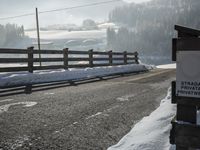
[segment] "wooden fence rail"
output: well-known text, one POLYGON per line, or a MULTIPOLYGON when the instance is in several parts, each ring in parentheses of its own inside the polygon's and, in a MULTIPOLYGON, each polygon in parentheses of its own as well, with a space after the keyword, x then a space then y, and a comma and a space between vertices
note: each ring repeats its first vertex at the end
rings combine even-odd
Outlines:
POLYGON ((31 73, 36 70, 57 69, 80 68, 90 67, 109 66, 121 65, 132 64, 138 64, 138 53, 136 52, 131 53, 126 51, 122 52, 115 52, 111 51, 105 52, 95 51, 91 50, 87 51, 80 51, 70 50, 66 48, 62 50, 37 50, 32 47, 30 47, 26 49, 0 49, 0 72, 8 72, 23 71, 27 71, 31 73), (45 57, 40 58, 39 59, 38 54, 44 55, 45 57), (12 67, 8 67, 7 64, 13 65, 12 67), (37 65, 41 62, 42 66, 37 65), (24 64, 22 65, 15 66, 18 64, 24 64), (23 54, 23 58, 19 56, 23 54), (53 65, 49 63, 57 63, 53 65), (15 56, 15 58, 12 57, 15 56))

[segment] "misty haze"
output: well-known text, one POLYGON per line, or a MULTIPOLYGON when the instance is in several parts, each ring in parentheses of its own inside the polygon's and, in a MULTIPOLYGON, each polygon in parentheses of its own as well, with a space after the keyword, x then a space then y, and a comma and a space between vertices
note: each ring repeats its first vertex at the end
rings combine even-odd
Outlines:
POLYGON ((169 0, 137 1, 114 1, 114 2, 98 4, 103 1, 97 0, 92 2, 93 6, 83 6, 90 4, 90 1, 72 1, 60 0, 56 2, 51 0, 45 1, 30 1, 20 0, 20 2, 2 0, 1 3, 1 34, 3 37, 0 42, 0 47, 25 48, 32 46, 37 47, 37 37, 35 15, 35 7, 38 7, 39 12, 39 20, 41 43, 42 43, 41 48, 56 49, 70 48, 80 50, 96 49, 101 50, 111 49, 115 51, 138 51, 144 63, 156 64, 161 64, 170 63, 171 53, 170 39, 174 36, 172 28, 174 24, 178 24, 195 28, 199 27, 198 19, 199 9, 199 2, 194 0, 189 1, 185 0, 175 0, 177 1, 169 0), (53 11, 57 9, 59 11, 53 11))
POLYGON ((200 63, 200 56, 199 52, 200 46, 200 0, 195 0, 0 0, 0 150, 114 150, 184 150, 192 148, 200 149, 200 125, 199 103, 200 93, 200 75, 198 67, 200 63))

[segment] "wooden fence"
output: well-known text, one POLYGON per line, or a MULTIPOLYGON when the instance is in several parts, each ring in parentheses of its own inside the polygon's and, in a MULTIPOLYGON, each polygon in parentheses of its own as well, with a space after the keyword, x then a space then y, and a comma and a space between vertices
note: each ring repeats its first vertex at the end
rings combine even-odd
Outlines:
MULTIPOLYGON (((180 85, 180 81, 186 82, 188 83, 195 82, 199 82, 199 75, 194 78, 188 77, 185 79, 179 79, 180 77, 181 76, 177 76, 176 81, 172 81, 172 102, 173 104, 177 104, 177 110, 175 118, 172 121, 172 128, 170 134, 170 143, 176 145, 176 150, 189 150, 200 149, 200 126, 198 122, 199 121, 197 116, 199 108, 200 108, 200 96, 197 97, 189 95, 187 96, 183 96, 178 94, 176 88, 180 89, 179 85, 177 87, 178 80, 180 85)), ((192 51, 194 52, 195 50, 195 54, 199 53, 200 55, 200 30, 195 30, 193 29, 180 26, 175 26, 175 30, 179 31, 178 32, 178 38, 174 38, 172 42, 172 60, 178 62, 179 61, 179 65, 177 65, 177 71, 180 71, 180 61, 178 58, 178 53, 180 58, 180 53, 192 51)), ((196 91, 188 85, 189 89, 185 91, 188 92, 194 92, 196 91)), ((186 62, 185 64, 181 66, 181 69, 184 70, 185 68, 186 62)), ((188 53, 188 56, 190 56, 192 62, 192 59, 190 53, 188 53)), ((187 72, 193 74, 194 74, 194 72, 190 71, 192 72, 187 72)), ((199 92, 200 90, 199 89, 195 92, 199 92)), ((194 63, 199 63, 199 61, 197 62, 194 63)), ((194 58, 194 53, 193 56, 194 58)))
POLYGON ((80 51, 70 50, 66 48, 62 50, 37 50, 32 47, 30 47, 26 49, 0 49, 0 72, 6 72, 23 71, 27 71, 31 73, 36 70, 58 69, 79 68, 91 67, 106 66, 122 65, 131 64, 138 64, 138 53, 136 52, 132 53, 124 51, 125 52, 114 52, 110 51, 104 52, 90 50, 88 51, 80 51), (38 57, 39 54, 43 56, 44 55, 46 56, 41 58, 38 57), (15 66, 15 64, 24 64, 19 66, 15 66), (49 63, 51 63, 60 63, 53 65, 49 63), (20 57, 20 55, 24 55, 24 58, 20 57), (40 67, 39 62, 43 63, 40 67), (13 54, 17 56, 13 58, 13 54), (12 67, 8 67, 8 64, 12 65, 10 66, 12 67), (6 57, 2 56, 6 54, 6 57), (52 58, 52 56, 56 56, 54 57, 52 58))

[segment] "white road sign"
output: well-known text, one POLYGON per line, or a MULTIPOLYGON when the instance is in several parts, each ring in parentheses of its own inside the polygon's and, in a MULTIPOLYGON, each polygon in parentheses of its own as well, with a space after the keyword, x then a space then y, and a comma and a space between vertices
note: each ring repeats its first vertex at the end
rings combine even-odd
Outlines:
POLYGON ((178 51, 177 54, 177 63, 176 82, 176 92, 177 96, 192 97, 200 98, 200 51, 178 51))

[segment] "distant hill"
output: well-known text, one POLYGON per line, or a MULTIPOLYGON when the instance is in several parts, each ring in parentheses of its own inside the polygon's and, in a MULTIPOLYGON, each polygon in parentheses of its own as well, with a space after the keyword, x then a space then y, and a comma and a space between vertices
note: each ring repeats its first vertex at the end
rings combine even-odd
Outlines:
POLYGON ((133 3, 127 6, 122 6, 116 8, 110 12, 109 17, 110 22, 114 22, 122 27, 118 32, 114 31, 111 29, 108 30, 108 46, 113 49, 119 50, 126 50, 139 51, 140 55, 147 57, 151 57, 155 60, 153 57, 167 57, 170 62, 171 48, 171 40, 175 33, 174 29, 174 25, 177 24, 194 28, 200 29, 200 0, 153 0, 143 4, 135 4, 133 3))

